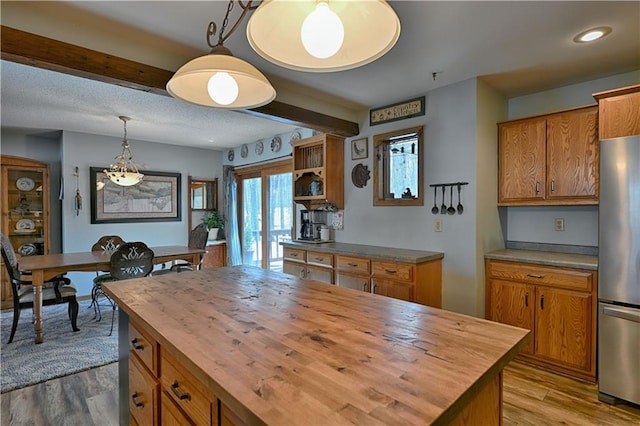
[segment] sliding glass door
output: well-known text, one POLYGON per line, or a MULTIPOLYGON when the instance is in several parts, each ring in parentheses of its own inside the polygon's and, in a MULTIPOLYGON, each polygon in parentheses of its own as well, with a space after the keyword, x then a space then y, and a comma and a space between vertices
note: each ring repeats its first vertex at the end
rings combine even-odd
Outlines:
POLYGON ((239 182, 241 205, 239 209, 243 263, 273 270, 282 271, 283 255, 283 249, 279 242, 291 238, 291 231, 293 224, 292 174, 290 160, 280 163, 247 168, 236 171, 239 182))

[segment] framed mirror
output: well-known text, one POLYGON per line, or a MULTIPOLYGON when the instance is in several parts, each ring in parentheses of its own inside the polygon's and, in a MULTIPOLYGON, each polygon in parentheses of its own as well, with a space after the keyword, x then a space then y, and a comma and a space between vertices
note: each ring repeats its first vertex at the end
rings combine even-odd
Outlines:
POLYGON ((374 183, 373 206, 424 206, 423 169, 423 144, 424 126, 412 127, 374 136, 374 183))
POLYGON ((216 178, 212 180, 196 179, 189 177, 190 203, 190 210, 201 210, 205 211, 210 210, 217 210, 218 206, 217 193, 218 188, 217 187, 218 179, 216 178))

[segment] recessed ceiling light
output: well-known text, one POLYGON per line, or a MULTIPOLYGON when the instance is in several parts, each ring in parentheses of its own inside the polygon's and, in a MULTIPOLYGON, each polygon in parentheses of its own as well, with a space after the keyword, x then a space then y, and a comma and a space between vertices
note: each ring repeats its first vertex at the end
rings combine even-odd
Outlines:
POLYGON ((573 41, 577 43, 586 43, 594 41, 602 38, 607 35, 612 31, 611 27, 603 26, 601 27, 593 28, 586 31, 582 32, 574 37, 573 41))

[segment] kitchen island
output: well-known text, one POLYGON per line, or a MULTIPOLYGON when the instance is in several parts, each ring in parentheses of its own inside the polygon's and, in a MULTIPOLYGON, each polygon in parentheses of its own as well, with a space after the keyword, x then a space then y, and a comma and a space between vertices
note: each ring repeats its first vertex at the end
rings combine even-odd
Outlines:
POLYGON ((434 308, 248 266, 236 266, 108 283, 104 287, 120 306, 120 424, 128 424, 130 412, 134 424, 194 422, 200 424, 336 425, 341 424, 501 424, 502 369, 529 340, 529 331, 434 308))

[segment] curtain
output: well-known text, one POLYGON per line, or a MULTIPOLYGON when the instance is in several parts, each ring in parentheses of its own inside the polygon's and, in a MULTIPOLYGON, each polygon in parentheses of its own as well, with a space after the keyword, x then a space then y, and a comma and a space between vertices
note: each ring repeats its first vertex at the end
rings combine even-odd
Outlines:
POLYGON ((237 184, 234 172, 232 167, 225 167, 224 177, 225 193, 226 225, 225 229, 227 245, 227 265, 237 265, 242 264, 241 249, 239 239, 239 232, 237 218, 238 218, 237 211, 238 207, 237 202, 237 184))

